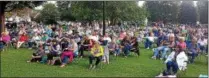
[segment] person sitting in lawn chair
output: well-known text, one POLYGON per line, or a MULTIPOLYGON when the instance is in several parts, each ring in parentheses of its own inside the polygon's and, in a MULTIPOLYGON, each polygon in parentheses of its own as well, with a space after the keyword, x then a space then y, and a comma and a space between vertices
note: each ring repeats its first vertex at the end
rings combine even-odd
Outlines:
POLYGON ((70 39, 69 42, 73 45, 71 45, 66 49, 64 51, 61 55, 62 65, 59 67, 65 67, 65 66, 67 63, 67 59, 69 59, 70 63, 74 60, 74 58, 78 56, 78 46, 74 39, 70 39))
POLYGON ((166 64, 167 69, 162 73, 158 76, 156 77, 166 77, 170 76, 175 77, 179 69, 181 71, 187 70, 186 69, 188 58, 186 54, 182 48, 180 47, 182 46, 176 46, 175 51, 172 52, 168 57, 165 62, 166 64), (171 73, 171 69, 172 67, 172 71, 171 73))
POLYGON ((28 41, 29 47, 29 49, 32 49, 33 45, 35 45, 35 47, 39 46, 40 40, 41 42, 41 38, 36 32, 29 43, 28 41))
POLYGON ((5 44, 6 44, 2 39, 0 36, 0 52, 4 51, 5 44))
POLYGON ((145 39, 145 48, 148 49, 152 48, 152 44, 153 44, 156 38, 155 36, 154 38, 154 34, 151 32, 150 32, 148 37, 145 37, 146 41, 145 39))
POLYGON ((21 34, 18 41, 17 42, 16 47, 17 49, 21 47, 22 44, 27 42, 28 38, 29 37, 25 34, 27 33, 22 33, 24 34, 21 34))
POLYGON ((86 36, 84 36, 84 38, 81 42, 81 46, 79 50, 81 59, 84 55, 83 53, 84 51, 85 50, 90 50, 90 49, 92 45, 92 40, 90 39, 86 36))
POLYGON ((95 69, 101 61, 103 54, 104 56, 104 52, 103 47, 98 43, 100 42, 95 41, 93 47, 92 46, 89 58, 89 61, 90 65, 89 69, 95 69), (93 60, 95 60, 96 58, 96 62, 93 66, 93 60))
POLYGON ((130 52, 131 46, 129 38, 129 36, 126 36, 121 42, 121 46, 122 50, 124 53, 125 58, 127 58, 127 56, 128 56, 130 52))
POLYGON ((197 39, 193 37, 192 40, 192 42, 188 44, 188 49, 187 47, 188 51, 189 61, 191 63, 193 63, 195 59, 195 56, 196 58, 198 54, 200 49, 199 48, 197 43, 197 39))
POLYGON ((207 40, 203 37, 198 40, 198 45, 201 51, 202 53, 203 51, 203 53, 207 51, 206 49, 207 47, 206 48, 207 44, 207 40))
POLYGON ((33 53, 32 58, 28 61, 26 62, 40 62, 41 61, 43 56, 44 56, 45 53, 44 52, 43 46, 41 45, 39 45, 38 50, 37 50, 33 53))
POLYGON ((8 46, 10 42, 11 38, 9 34, 9 32, 3 32, 2 35, 2 39, 6 44, 6 46, 8 46))
POLYGON ((136 37, 132 37, 131 42, 131 47, 130 51, 132 51, 136 53, 138 57, 140 54, 139 47, 139 43, 137 42, 137 38, 136 37))
MULTIPOLYGON (((117 40, 113 38, 112 43, 111 41, 108 47, 110 52, 111 52, 115 55, 113 56, 118 56, 120 53, 120 49, 119 42, 115 41, 117 40)), ((118 39, 118 41, 119 41, 119 40, 118 39)))
POLYGON ((154 50, 154 55, 151 57, 154 59, 156 59, 160 52, 161 51, 162 51, 161 55, 160 60, 162 60, 166 58, 166 54, 169 50, 169 46, 174 46, 174 43, 172 44, 169 43, 168 38, 168 37, 164 35, 165 36, 162 41, 160 45, 160 46, 155 49, 154 50))

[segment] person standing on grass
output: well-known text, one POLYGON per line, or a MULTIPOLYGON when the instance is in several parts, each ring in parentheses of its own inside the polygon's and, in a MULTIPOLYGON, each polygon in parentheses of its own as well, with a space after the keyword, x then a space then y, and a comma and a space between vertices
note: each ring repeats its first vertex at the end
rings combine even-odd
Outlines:
POLYGON ((111 39, 108 35, 108 33, 105 33, 105 34, 102 40, 102 45, 104 50, 104 54, 103 58, 105 63, 109 64, 109 51, 108 46, 111 41, 111 39))
POLYGON ((104 52, 103 47, 98 43, 100 42, 93 42, 95 43, 92 48, 90 54, 89 58, 89 62, 90 66, 89 69, 95 69, 97 67, 101 60, 103 55, 104 55, 104 52), (93 64, 93 60, 95 60, 96 58, 96 62, 97 63, 93 64))

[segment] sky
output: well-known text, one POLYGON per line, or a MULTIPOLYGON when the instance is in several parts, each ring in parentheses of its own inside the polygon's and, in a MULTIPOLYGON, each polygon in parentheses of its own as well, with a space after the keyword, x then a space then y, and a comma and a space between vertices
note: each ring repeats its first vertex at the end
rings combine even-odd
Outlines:
POLYGON ((145 1, 138 1, 138 6, 141 6, 139 7, 143 6, 144 2, 145 1))
MULTIPOLYGON (((40 9, 40 10, 44 7, 42 5, 34 8, 36 9, 40 9)), ((47 3, 51 3, 56 4, 56 1, 47 1, 47 3)))
MULTIPOLYGON (((138 1, 138 6, 141 6, 139 7, 143 6, 144 2, 145 1, 138 1)), ((56 1, 47 1, 47 3, 51 3, 56 4, 56 1)), ((34 9, 42 9, 43 7, 44 6, 39 6, 34 9)), ((196 6, 197 1, 193 1, 195 6, 196 6)))

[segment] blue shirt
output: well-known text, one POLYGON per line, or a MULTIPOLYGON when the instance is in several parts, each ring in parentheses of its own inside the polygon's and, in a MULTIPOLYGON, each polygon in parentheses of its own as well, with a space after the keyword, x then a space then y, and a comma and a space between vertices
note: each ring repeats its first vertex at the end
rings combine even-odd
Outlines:
POLYGON ((198 48, 199 48, 197 44, 193 45, 193 43, 189 43, 187 46, 188 50, 191 52, 196 52, 198 48))

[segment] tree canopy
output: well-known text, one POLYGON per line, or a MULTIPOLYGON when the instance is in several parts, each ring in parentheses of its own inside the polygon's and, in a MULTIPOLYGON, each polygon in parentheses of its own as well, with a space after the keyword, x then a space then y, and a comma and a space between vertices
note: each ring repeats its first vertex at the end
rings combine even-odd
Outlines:
POLYGON ((57 1, 58 10, 60 13, 60 20, 63 21, 75 21, 75 19, 73 15, 72 14, 71 7, 70 9, 71 5, 71 2, 69 1, 57 1))
POLYGON ((208 24, 208 17, 207 19, 208 15, 208 1, 198 1, 197 4, 198 9, 199 19, 200 23, 207 24, 208 24))
POLYGON ((42 4, 44 1, 0 1, 0 22, 1 26, 0 27, 1 27, 0 32, 4 31, 5 25, 4 26, 5 20, 5 14, 4 16, 5 12, 9 12, 15 9, 19 8, 19 9, 27 7, 29 8, 33 8, 42 4))
POLYGON ((196 24, 197 18, 197 12, 195 7, 193 3, 193 1, 183 1, 181 4, 179 18, 179 22, 182 24, 196 24))
POLYGON ((41 13, 40 17, 39 17, 44 24, 53 24, 57 23, 58 20, 59 22, 60 14, 56 6, 54 5, 56 4, 48 3, 43 6, 43 10, 41 10, 41 12, 39 13, 41 13))
POLYGON ((149 13, 148 21, 149 20, 152 22, 159 21, 168 22, 177 23, 179 8, 180 1, 146 1, 145 5, 147 10, 149 13))

